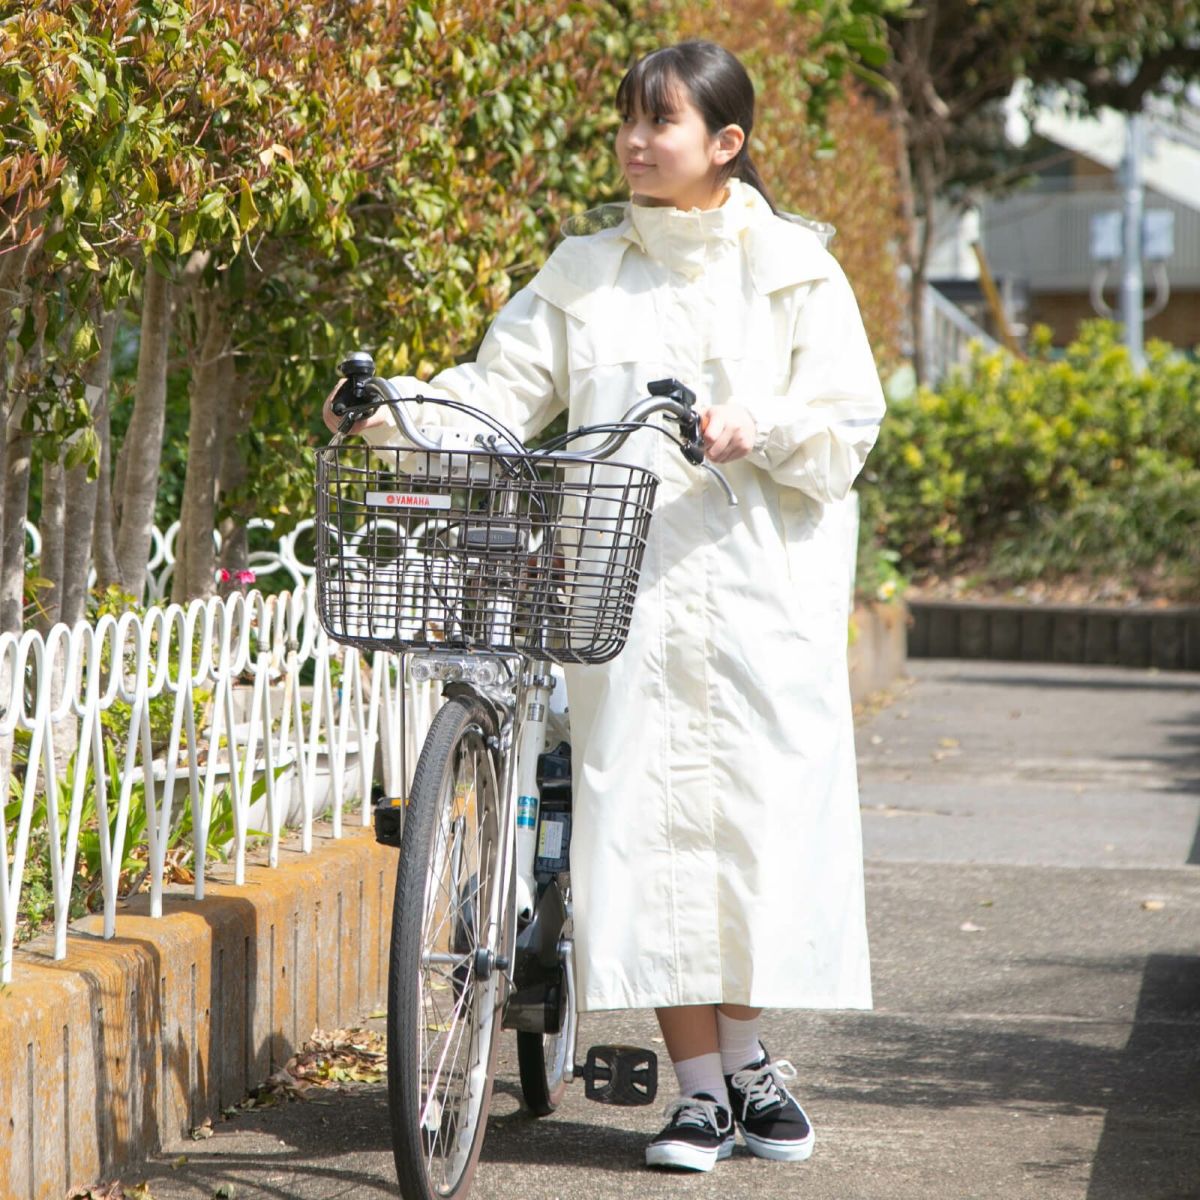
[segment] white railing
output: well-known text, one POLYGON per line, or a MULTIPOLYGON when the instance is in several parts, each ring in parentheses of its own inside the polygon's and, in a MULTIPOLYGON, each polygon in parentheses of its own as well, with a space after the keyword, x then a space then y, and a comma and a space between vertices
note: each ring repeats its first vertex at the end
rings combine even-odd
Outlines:
MULTIPOLYGON (((303 850, 311 851, 314 819, 328 811, 336 838, 347 814, 367 825, 378 748, 385 793, 400 795, 408 781, 400 778, 401 683, 397 656, 376 653, 370 662, 328 640, 318 623, 311 584, 271 597, 254 592, 102 618, 95 624, 0 635, 0 886, 0 982, 10 981, 26 870, 39 855, 52 880, 54 956, 64 958, 73 888, 83 882, 102 900, 104 937, 115 936, 118 895, 138 877, 149 891, 151 916, 160 916, 167 879, 190 881, 195 898, 203 899, 210 854, 232 857, 235 883, 244 882, 247 845, 264 839, 269 865, 276 866, 281 833, 298 827, 303 850), (83 843, 90 847, 92 863, 80 862, 83 843)), ((428 685, 404 681, 409 700, 405 753, 410 774, 436 701, 428 685)), ((294 563, 298 575, 312 572, 294 563)))
POLYGON ((1002 346, 955 304, 928 282, 924 289, 924 382, 934 388, 952 367, 969 365, 971 343, 978 343, 988 352, 1002 350, 1002 346))
MULTIPOLYGON (((282 572, 296 589, 301 588, 314 572, 314 567, 299 556, 296 543, 314 527, 313 519, 307 519, 298 523, 291 532, 275 540, 275 546, 249 550, 247 566, 257 577, 282 572)), ((151 530, 151 542, 143 599, 145 603, 152 603, 168 594, 176 563, 175 547, 181 522, 175 521, 165 532, 154 526, 151 530)), ((42 538, 38 528, 27 519, 25 526, 28 553, 36 558, 41 554, 42 538)), ((250 538, 258 531, 273 532, 275 522, 266 518, 254 518, 247 523, 247 533, 250 538)), ((214 546, 219 552, 221 545, 221 535, 213 531, 214 546)), ((93 567, 87 581, 89 588, 95 585, 96 575, 93 567)))

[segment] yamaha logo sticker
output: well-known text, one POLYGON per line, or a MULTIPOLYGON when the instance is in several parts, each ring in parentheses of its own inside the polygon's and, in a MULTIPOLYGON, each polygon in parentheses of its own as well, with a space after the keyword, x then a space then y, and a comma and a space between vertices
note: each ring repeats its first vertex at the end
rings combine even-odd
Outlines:
POLYGON ((417 494, 398 492, 373 491, 366 494, 365 502, 367 506, 400 509, 450 509, 452 502, 450 495, 417 494))

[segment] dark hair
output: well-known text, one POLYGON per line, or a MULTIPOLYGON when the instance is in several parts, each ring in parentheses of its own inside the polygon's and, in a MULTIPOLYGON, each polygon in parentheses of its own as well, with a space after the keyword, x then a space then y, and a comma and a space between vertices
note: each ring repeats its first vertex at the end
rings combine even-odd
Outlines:
POLYGON ((652 52, 635 63, 622 79, 616 92, 616 105, 623 115, 638 107, 643 113, 662 114, 670 112, 676 106, 679 88, 683 88, 701 114, 711 136, 732 123, 740 126, 746 137, 740 152, 721 169, 717 180, 722 183, 734 176, 757 188, 774 212, 775 206, 749 154, 749 143, 754 121, 755 95, 753 85, 744 67, 732 53, 713 42, 697 39, 687 41, 652 52))

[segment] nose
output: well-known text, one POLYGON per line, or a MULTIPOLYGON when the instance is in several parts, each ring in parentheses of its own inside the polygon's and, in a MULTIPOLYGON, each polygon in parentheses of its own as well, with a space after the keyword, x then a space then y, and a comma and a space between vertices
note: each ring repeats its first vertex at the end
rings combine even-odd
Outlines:
POLYGON ((628 147, 633 150, 644 149, 647 144, 646 127, 644 121, 638 120, 626 127, 626 142, 628 147))

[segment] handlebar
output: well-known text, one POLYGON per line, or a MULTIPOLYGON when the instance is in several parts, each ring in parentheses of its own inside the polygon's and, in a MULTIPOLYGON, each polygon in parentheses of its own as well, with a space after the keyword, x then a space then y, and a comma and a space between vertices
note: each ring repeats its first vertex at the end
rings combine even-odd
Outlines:
MULTIPOLYGON (((705 452, 694 392, 674 378, 649 382, 649 395, 631 406, 619 422, 597 428, 596 432, 608 429, 609 435, 599 446, 587 451, 539 450, 530 452, 531 456, 543 458, 569 457, 575 460, 602 461, 616 453, 638 426, 646 426, 651 416, 661 412, 680 425, 679 446, 686 460, 710 473, 720 483, 731 506, 737 506, 737 498, 725 477, 718 469, 704 461, 705 452)), ((362 350, 347 355, 337 368, 347 382, 330 405, 334 415, 342 418, 338 431, 339 436, 349 432, 356 421, 383 404, 389 406, 406 441, 421 450, 441 452, 441 445, 424 436, 412 421, 405 402, 419 397, 402 397, 389 380, 376 376, 372 357, 362 350), (349 388, 349 401, 343 400, 342 395, 349 388)), ((477 434, 480 444, 496 450, 496 435, 477 434)))

